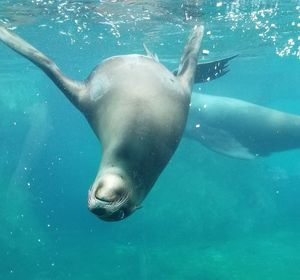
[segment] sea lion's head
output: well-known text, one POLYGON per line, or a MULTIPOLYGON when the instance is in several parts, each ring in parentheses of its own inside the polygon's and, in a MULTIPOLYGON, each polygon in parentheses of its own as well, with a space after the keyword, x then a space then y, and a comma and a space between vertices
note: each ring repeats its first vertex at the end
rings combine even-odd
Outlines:
POLYGON ((127 217, 135 211, 139 206, 135 204, 135 199, 130 184, 126 178, 118 173, 112 172, 106 172, 97 178, 89 191, 88 198, 88 206, 89 210, 102 220, 109 221, 118 221, 123 219, 127 217))

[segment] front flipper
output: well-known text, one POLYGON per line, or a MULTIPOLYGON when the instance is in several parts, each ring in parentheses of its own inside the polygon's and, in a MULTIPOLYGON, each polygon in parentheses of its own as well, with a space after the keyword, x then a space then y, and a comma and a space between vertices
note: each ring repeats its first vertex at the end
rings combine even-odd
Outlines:
MULTIPOLYGON (((195 83, 202 83, 210 81, 220 77, 224 75, 229 72, 228 66, 228 62, 238 56, 239 55, 235 55, 233 56, 213 61, 204 62, 200 62, 197 64, 195 77, 194 82, 195 83)), ((177 75, 177 69, 173 71, 174 75, 177 75)))
POLYGON ((195 27, 190 34, 188 41, 185 46, 183 54, 180 63, 177 75, 176 75, 184 87, 186 87, 189 91, 191 95, 191 91, 194 81, 196 70, 198 58, 200 47, 202 40, 204 31, 204 27, 202 26, 195 26, 195 27))
POLYGON ((87 92, 86 87, 84 82, 75 81, 68 78, 62 73, 55 63, 42 53, 36 49, 17 35, 9 31, 2 26, 0 26, 0 40, 9 47, 29 60, 45 72, 48 76, 66 96, 79 110, 83 109, 88 100, 87 92))
POLYGON ((273 153, 300 148, 300 116, 285 113, 236 99, 217 96, 199 95, 194 94, 192 97, 191 106, 184 136, 195 140, 215 151, 235 158, 248 159, 268 156, 273 153))

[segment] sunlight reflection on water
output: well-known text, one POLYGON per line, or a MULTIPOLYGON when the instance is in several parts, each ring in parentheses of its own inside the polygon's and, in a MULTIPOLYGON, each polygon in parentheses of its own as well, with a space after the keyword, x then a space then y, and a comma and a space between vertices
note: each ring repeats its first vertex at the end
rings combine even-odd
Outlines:
POLYGON ((74 45, 79 38, 89 45, 90 39, 87 33, 95 28, 95 24, 105 26, 105 33, 101 32, 97 35, 97 40, 104 40, 106 32, 115 37, 118 45, 126 44, 121 37, 128 38, 127 34, 134 34, 137 30, 153 37, 158 37, 188 30, 194 24, 204 22, 206 29, 206 40, 210 40, 210 48, 217 52, 221 52, 225 49, 222 40, 225 35, 227 41, 225 47, 233 49, 237 54, 246 50, 246 55, 253 55, 253 49, 260 53, 269 52, 269 48, 279 56, 293 56, 300 57, 299 35, 300 21, 300 5, 298 0, 284 1, 264 1, 260 0, 244 1, 239 0, 231 1, 218 1, 198 0, 190 1, 166 0, 162 1, 136 0, 95 1, 39 0, 31 0, 29 4, 24 1, 17 1, 7 0, 0 3, 0 22, 13 28, 26 24, 36 24, 40 27, 50 27, 55 24, 59 26, 61 35, 69 37, 74 45), (69 29, 71 23, 73 28, 69 29))

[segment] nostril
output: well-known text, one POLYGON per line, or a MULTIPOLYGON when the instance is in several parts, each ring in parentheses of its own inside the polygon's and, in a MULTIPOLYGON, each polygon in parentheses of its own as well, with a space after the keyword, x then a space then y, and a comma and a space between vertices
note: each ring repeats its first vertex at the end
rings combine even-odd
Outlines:
POLYGON ((110 202, 112 202, 112 200, 110 196, 99 189, 95 192, 95 198, 98 200, 109 203, 110 202))
POLYGON ((110 202, 110 200, 108 196, 106 195, 105 194, 105 193, 102 187, 103 187, 103 183, 99 183, 95 192, 95 198, 102 201, 106 202, 110 202))
POLYGON ((119 201, 125 196, 125 184, 123 179, 119 175, 115 174, 108 173, 103 175, 94 183, 94 187, 92 189, 92 195, 98 202, 109 203, 109 204, 114 202, 119 201))
POLYGON ((103 202, 109 203, 112 202, 109 198, 103 196, 99 196, 96 194, 95 196, 97 200, 99 200, 103 202))
POLYGON ((98 188, 96 190, 94 195, 96 199, 107 203, 110 203, 116 200, 120 197, 120 192, 114 188, 110 187, 112 188, 105 187, 105 188, 98 186, 98 188))

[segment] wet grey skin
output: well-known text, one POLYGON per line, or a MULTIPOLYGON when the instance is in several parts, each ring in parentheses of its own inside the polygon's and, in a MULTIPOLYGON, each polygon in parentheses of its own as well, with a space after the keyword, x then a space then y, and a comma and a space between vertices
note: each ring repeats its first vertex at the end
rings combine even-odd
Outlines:
POLYGON ((240 159, 253 159, 262 157, 266 157, 276 152, 280 152, 300 148, 300 116, 283 112, 244 101, 232 98, 220 96, 213 96, 201 94, 193 94, 191 101, 191 106, 184 134, 186 138, 193 139, 212 150, 227 156, 240 159))
POLYGON ((14 33, 0 26, 0 40, 9 47, 33 63, 44 72, 79 111, 84 115, 102 145, 102 156, 96 177, 90 188, 88 198, 88 209, 104 221, 117 221, 122 220, 137 210, 174 153, 181 139, 188 115, 190 99, 197 66, 198 56, 204 28, 200 25, 193 28, 184 49, 178 70, 175 75, 159 63, 155 56, 149 53, 145 56, 136 54, 111 57, 98 64, 85 81, 76 81, 66 77, 52 60, 14 33))

